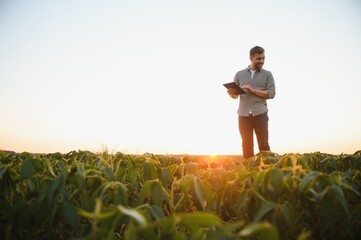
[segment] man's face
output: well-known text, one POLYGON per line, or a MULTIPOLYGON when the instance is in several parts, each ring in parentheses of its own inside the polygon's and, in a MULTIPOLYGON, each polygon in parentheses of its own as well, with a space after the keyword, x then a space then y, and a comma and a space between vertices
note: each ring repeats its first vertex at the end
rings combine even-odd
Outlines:
POLYGON ((252 67, 255 70, 260 70, 263 66, 265 58, 265 54, 264 53, 260 54, 255 53, 257 54, 254 55, 250 58, 252 67))

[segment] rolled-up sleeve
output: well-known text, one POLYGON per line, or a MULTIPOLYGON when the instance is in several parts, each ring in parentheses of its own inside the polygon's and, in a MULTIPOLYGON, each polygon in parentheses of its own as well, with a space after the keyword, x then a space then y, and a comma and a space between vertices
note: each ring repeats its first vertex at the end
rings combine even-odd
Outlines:
POLYGON ((273 76, 271 72, 269 72, 267 79, 267 84, 266 88, 268 91, 268 99, 272 99, 274 98, 276 94, 276 90, 275 83, 273 76))

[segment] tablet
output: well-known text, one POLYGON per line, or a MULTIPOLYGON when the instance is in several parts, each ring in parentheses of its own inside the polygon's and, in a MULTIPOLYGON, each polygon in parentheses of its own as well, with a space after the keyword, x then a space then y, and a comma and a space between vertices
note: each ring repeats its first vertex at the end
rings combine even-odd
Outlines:
POLYGON ((226 83, 222 85, 224 86, 228 89, 233 88, 237 90, 236 94, 238 95, 239 94, 245 94, 247 93, 234 82, 228 82, 230 83, 226 83))

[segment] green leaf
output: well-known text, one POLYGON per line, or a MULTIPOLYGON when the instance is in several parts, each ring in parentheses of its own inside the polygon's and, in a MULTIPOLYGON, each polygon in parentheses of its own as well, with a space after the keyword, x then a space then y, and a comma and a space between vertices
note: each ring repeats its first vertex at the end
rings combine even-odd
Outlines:
POLYGON ((216 215, 212 213, 200 212, 195 212, 191 214, 179 214, 177 215, 182 223, 187 223, 193 225, 206 227, 209 226, 217 226, 221 224, 220 220, 217 215, 216 215))
POLYGON ((196 200, 198 201, 198 205, 201 206, 202 211, 204 208, 204 203, 203 190, 201 182, 198 177, 194 177, 194 188, 197 199, 196 200))
POLYGON ((194 190, 194 179, 195 175, 193 174, 188 174, 183 177, 179 179, 179 185, 181 190, 186 194, 187 194, 193 190, 194 190))
POLYGON ((269 203, 268 202, 258 191, 253 190, 254 195, 259 198, 259 199, 265 203, 269 203))
POLYGON ((341 188, 337 185, 333 185, 332 187, 332 191, 335 195, 339 201, 341 205, 343 210, 347 216, 348 218, 349 216, 349 212, 347 202, 344 194, 341 188))
POLYGON ((154 164, 150 161, 146 161, 144 164, 144 179, 147 180, 151 180, 157 178, 157 174, 156 169, 154 166, 154 164))
MULTIPOLYGON (((113 192, 114 194, 113 204, 123 204, 127 205, 128 203, 128 194, 127 190, 126 185, 121 183, 117 181, 112 181, 108 183, 103 187, 103 188, 100 195, 103 196, 101 197, 107 196, 111 197, 112 195, 107 191, 113 192)), ((111 200, 110 198, 109 201, 111 200)))
POLYGON ((279 240, 280 238, 279 233, 277 227, 273 224, 267 224, 266 227, 261 230, 258 237, 260 237, 257 239, 264 240, 279 240))
POLYGON ((215 193, 212 189, 211 184, 206 180, 202 180, 203 190, 206 203, 207 207, 208 208, 213 210, 217 209, 216 208, 217 199, 215 197, 215 193))
POLYGON ((130 222, 127 226, 127 227, 124 234, 125 236, 124 240, 136 240, 140 239, 138 237, 137 230, 133 222, 130 222))
POLYGON ((291 154, 290 157, 292 162, 292 166, 295 167, 297 164, 298 156, 294 154, 291 154))
POLYGON ((113 169, 111 169, 107 167, 103 169, 105 170, 104 171, 106 175, 108 180, 111 181, 116 181, 114 174, 112 170, 113 169))
POLYGON ((162 186, 160 182, 158 181, 154 181, 152 182, 151 191, 151 196, 152 204, 156 205, 161 206, 162 194, 162 186))
POLYGON ((150 193, 151 187, 154 181, 155 180, 149 180, 147 181, 146 181, 143 185, 141 190, 139 194, 139 200, 140 204, 144 203, 145 198, 148 197, 149 193, 150 193))
POLYGON ((326 194, 323 198, 323 200, 320 205, 322 217, 321 217, 319 225, 320 229, 320 234, 323 235, 327 232, 326 231, 330 230, 331 232, 334 231, 334 227, 336 222, 336 214, 335 197, 331 194, 326 194))
POLYGON ((46 201, 47 201, 48 206, 54 203, 56 199, 54 199, 54 195, 60 184, 60 175, 58 175, 58 177, 53 180, 50 185, 50 188, 48 190, 47 197, 46 201))
POLYGON ((281 204, 277 206, 279 206, 284 217, 287 223, 293 232, 294 231, 296 230, 296 226, 294 220, 294 215, 295 215, 293 211, 284 204, 281 204))
POLYGON ((242 208, 244 208, 246 204, 245 202, 246 202, 248 195, 248 191, 244 190, 242 192, 238 194, 236 201, 236 206, 235 211, 237 212, 241 212, 242 208))
POLYGON ((360 192, 359 192, 350 185, 346 183, 343 182, 341 186, 345 189, 349 190, 356 194, 357 196, 361 197, 361 196, 360 192))
POLYGON ((119 182, 115 182, 116 186, 114 200, 114 204, 119 205, 117 204, 128 205, 128 193, 126 185, 119 182))
POLYGON ((270 184, 273 188, 274 189, 276 194, 278 195, 282 194, 284 187, 283 176, 281 172, 277 167, 276 169, 272 169, 268 172, 269 176, 269 180, 270 184))
POLYGON ((73 204, 69 203, 70 202, 65 202, 62 207, 62 211, 64 219, 64 221, 70 225, 71 226, 77 228, 80 224, 80 219, 78 215, 77 214, 76 209, 73 204))
POLYGON ((149 224, 145 227, 148 228, 159 229, 161 234, 164 235, 174 234, 176 232, 175 227, 176 229, 176 221, 180 219, 176 217, 178 215, 170 215, 172 216, 161 218, 162 219, 157 219, 157 221, 149 222, 149 224))
POLYGON ((132 219, 138 224, 141 226, 145 226, 147 223, 146 219, 145 218, 142 214, 140 214, 138 210, 134 209, 129 209, 122 206, 123 205, 118 205, 117 207, 121 213, 122 212, 125 215, 129 216, 132 219))
POLYGON ((270 224, 267 222, 264 222, 260 223, 251 223, 247 225, 240 231, 238 235, 241 237, 248 237, 253 235, 257 233, 268 226, 270 224))
POLYGON ((45 163, 46 165, 48 170, 52 176, 52 177, 56 177, 56 176, 54 172, 51 164, 49 159, 47 158, 45 159, 45 163))
POLYGON ((258 192, 258 190, 263 179, 264 179, 265 173, 264 171, 261 172, 256 175, 256 176, 253 186, 253 190, 257 192, 258 192))
POLYGON ((246 169, 242 168, 238 169, 237 170, 237 174, 240 181, 242 181, 246 179, 255 175, 256 175, 257 172, 255 171, 250 171, 246 169))
POLYGON ((262 181, 264 180, 265 176, 265 171, 263 171, 261 172, 256 175, 255 181, 252 188, 253 193, 262 201, 265 203, 269 202, 259 193, 259 189, 262 181))
POLYGON ((136 169, 128 167, 126 175, 126 178, 131 184, 136 185, 138 182, 138 174, 136 170, 136 169))
POLYGON ((307 231, 303 229, 299 235, 296 240, 307 240, 311 239, 312 233, 313 232, 307 231))
POLYGON ((23 166, 20 172, 20 179, 23 180, 31 177, 33 174, 35 168, 36 162, 34 159, 28 158, 23 161, 23 166))
POLYGON ((102 212, 88 212, 81 209, 77 209, 77 211, 79 215, 84 217, 87 218, 94 220, 102 220, 107 219, 112 217, 117 213, 119 213, 120 212, 116 209, 110 211, 102 212))
POLYGON ((322 191, 322 192, 316 195, 316 198, 318 202, 322 202, 323 199, 326 195, 327 193, 328 195, 329 191, 331 188, 330 186, 326 186, 322 191))
POLYGON ((300 155, 302 156, 298 158, 299 163, 302 167, 304 169, 310 169, 310 167, 308 165, 307 157, 304 155, 300 155))
POLYGON ((216 226, 220 225, 220 221, 218 217, 218 216, 215 215, 210 213, 199 212, 195 212, 191 214, 179 214, 175 216, 176 218, 176 222, 180 223, 192 234, 196 233, 201 227, 207 227, 216 226))
POLYGON ((265 240, 279 240, 280 238, 278 230, 276 226, 267 222, 263 222, 259 223, 252 223, 248 225, 240 231, 238 235, 241 237, 249 237, 253 235, 258 234, 258 239, 265 240))
POLYGON ((161 175, 160 177, 163 185, 165 186, 167 185, 170 178, 171 172, 170 174, 170 169, 165 167, 162 167, 160 170, 160 175, 161 175))
POLYGON ((3 176, 4 176, 8 169, 8 166, 4 167, 1 167, 0 170, 0 180, 2 180, 3 176))
POLYGON ((303 193, 307 192, 309 188, 310 188, 312 183, 317 177, 322 175, 322 173, 317 171, 312 171, 306 175, 301 181, 299 185, 299 190, 300 194, 302 191, 303 193))
POLYGON ((165 217, 165 215, 161 207, 157 205, 151 205, 151 212, 153 217, 157 220, 161 219, 165 217))
POLYGON ((173 233, 169 236, 170 238, 170 240, 185 240, 187 239, 185 235, 180 233, 173 233))
POLYGON ((262 207, 256 214, 253 221, 255 222, 259 222, 267 213, 274 209, 274 208, 276 204, 273 202, 269 202, 262 206, 262 207))

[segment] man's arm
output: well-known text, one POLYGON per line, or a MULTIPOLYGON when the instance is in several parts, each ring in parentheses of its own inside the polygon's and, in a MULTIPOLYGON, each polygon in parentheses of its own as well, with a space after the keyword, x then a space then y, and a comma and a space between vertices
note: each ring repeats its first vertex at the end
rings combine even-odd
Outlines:
POLYGON ((247 90, 252 93, 262 98, 267 99, 269 98, 269 91, 267 90, 260 90, 256 89, 249 85, 244 85, 240 88, 247 90))
POLYGON ((250 92, 262 98, 267 99, 272 99, 274 98, 276 93, 275 84, 272 73, 269 72, 269 74, 267 78, 266 89, 262 90, 253 88, 253 87, 249 85, 245 85, 241 86, 241 88, 246 89, 250 92))

